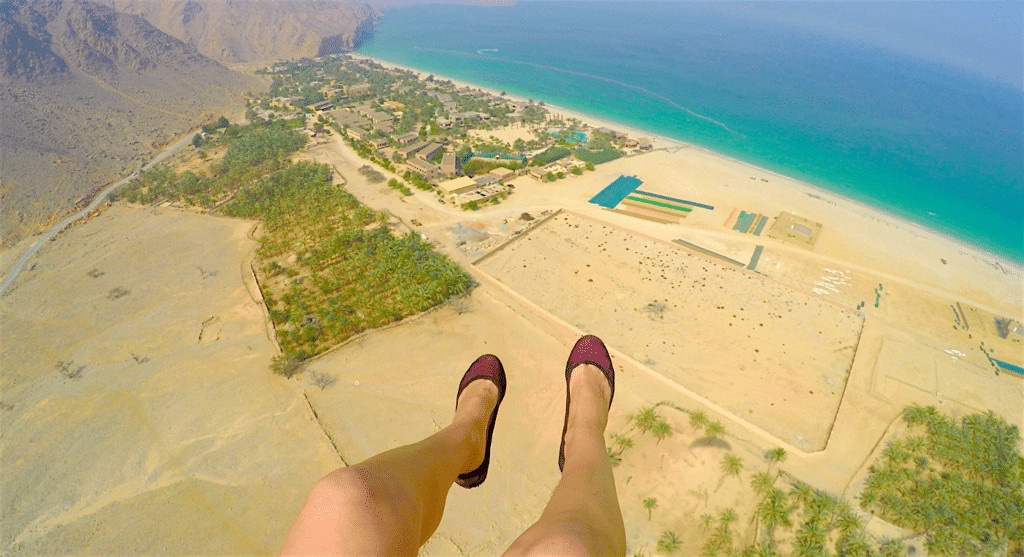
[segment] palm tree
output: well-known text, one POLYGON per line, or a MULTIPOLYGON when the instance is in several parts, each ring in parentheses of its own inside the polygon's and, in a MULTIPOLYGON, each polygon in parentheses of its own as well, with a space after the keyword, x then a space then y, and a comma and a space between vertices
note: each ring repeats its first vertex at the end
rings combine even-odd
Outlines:
POLYGON ((795 507, 790 502, 785 492, 777 488, 772 488, 757 506, 756 512, 756 516, 763 522, 767 539, 767 543, 774 547, 774 531, 776 527, 781 526, 790 527, 792 523, 789 517, 795 507))
POLYGON ((652 430, 654 426, 659 420, 658 415, 653 407, 642 408, 634 417, 632 426, 644 433, 652 430))
POLYGON ((653 497, 648 497, 643 500, 643 504, 644 508, 648 510, 649 518, 649 522, 651 519, 651 513, 653 509, 657 508, 657 499, 653 497))
POLYGON ((729 507, 721 510, 719 514, 719 520, 722 526, 727 527, 734 523, 738 520, 738 516, 733 508, 729 507))
POLYGON ((763 542, 746 547, 743 553, 743 557, 778 557, 780 555, 774 545, 770 544, 767 542, 763 542))
POLYGON ((657 439, 657 443, 666 438, 672 435, 673 431, 670 425, 665 421, 659 417, 652 427, 651 430, 652 435, 657 439))
POLYGON ((780 464, 787 459, 788 455, 785 449, 781 447, 777 447, 768 451, 765 456, 769 463, 769 474, 774 464, 780 464))
POLYGON ((671 531, 664 531, 657 542, 657 552, 674 553, 680 549, 681 545, 681 540, 675 532, 671 531))
POLYGON ((709 529, 715 520, 714 516, 708 513, 701 514, 700 521, 702 528, 706 530, 709 529))
POLYGON ((725 426, 717 421, 712 421, 707 423, 704 427, 705 437, 709 439, 716 439, 721 437, 725 432, 725 426))
POLYGON ((880 540, 879 547, 879 553, 880 557, 899 557, 905 554, 903 543, 899 540, 883 536, 880 540))
POLYGON ((739 477, 743 467, 743 462, 741 458, 732 454, 725 454, 720 466, 723 473, 727 476, 732 476, 739 477))
POLYGON ((751 485, 755 492, 763 497, 767 496, 774 487, 775 478, 774 478, 769 474, 765 472, 759 472, 754 475, 751 481, 751 485))
POLYGON ((690 413, 689 418, 689 426, 697 432, 703 430, 709 422, 707 414, 700 410, 695 410, 690 413))

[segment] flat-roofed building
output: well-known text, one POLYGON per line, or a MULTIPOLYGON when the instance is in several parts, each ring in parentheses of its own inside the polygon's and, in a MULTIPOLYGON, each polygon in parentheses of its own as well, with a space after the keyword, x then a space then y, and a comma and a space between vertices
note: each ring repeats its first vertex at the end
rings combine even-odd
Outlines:
POLYGON ((365 115, 371 122, 376 123, 382 123, 384 122, 391 123, 395 120, 392 115, 384 112, 376 111, 368 111, 365 115))
POLYGON ((471 202, 482 203, 505 194, 509 191, 509 187, 504 185, 495 184, 490 185, 478 188, 453 196, 452 201, 454 205, 460 205, 471 202))
POLYGON ((369 83, 361 83, 357 84, 344 86, 343 90, 347 95, 352 96, 365 95, 370 93, 371 87, 369 83))
POLYGON ((360 141, 368 137, 370 132, 364 129, 357 127, 353 126, 348 128, 346 134, 351 138, 355 140, 360 141))
POLYGON ((416 156, 425 160, 429 160, 431 159, 444 149, 444 145, 437 143, 430 143, 422 149, 417 152, 416 156))
POLYGON ((482 187, 497 183, 500 181, 496 176, 489 174, 483 174, 475 177, 474 180, 478 187, 482 187))
POLYGON ((428 145, 426 142, 418 141, 398 151, 404 158, 408 159, 428 145))
POLYGON ((506 168, 502 167, 498 167, 489 171, 489 175, 490 174, 494 176, 500 180, 504 180, 514 176, 516 171, 506 168))
POLYGON ((407 160, 406 163, 410 170, 421 174, 429 181, 436 180, 440 175, 440 168, 439 166, 424 160, 414 157, 407 160))
POLYGON ((462 176, 438 184, 438 187, 444 195, 452 196, 457 195, 471 191, 479 187, 473 178, 462 176))
POLYGON ((390 143, 390 139, 386 137, 376 136, 378 137, 372 137, 368 139, 369 144, 374 148, 379 149, 388 146, 390 143))
POLYGON ((403 145, 407 145, 411 144, 415 142, 419 139, 419 134, 415 132, 408 132, 410 133, 403 134, 397 137, 396 140, 399 144, 403 145))
POLYGON ((456 156, 454 152, 447 151, 442 155, 441 170, 442 175, 449 177, 455 176, 457 172, 456 160, 456 156))

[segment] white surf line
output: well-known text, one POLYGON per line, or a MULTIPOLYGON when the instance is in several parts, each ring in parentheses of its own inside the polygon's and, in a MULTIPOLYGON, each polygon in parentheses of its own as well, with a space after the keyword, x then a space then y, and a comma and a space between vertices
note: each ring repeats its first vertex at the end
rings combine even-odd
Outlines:
MULTIPOLYGON (((110 194, 134 179, 133 175, 112 184, 98 194, 89 205, 77 212, 67 217, 44 234, 35 242, 28 249, 11 269, 6 277, 0 285, 0 295, 3 295, 23 269, 28 261, 44 244, 62 231, 72 223, 86 216, 104 202, 110 194)), ((164 160, 176 151, 191 141, 197 132, 192 132, 183 137, 159 154, 147 164, 140 167, 139 171, 151 168, 164 160)), ((245 121, 236 123, 241 125, 245 121)))

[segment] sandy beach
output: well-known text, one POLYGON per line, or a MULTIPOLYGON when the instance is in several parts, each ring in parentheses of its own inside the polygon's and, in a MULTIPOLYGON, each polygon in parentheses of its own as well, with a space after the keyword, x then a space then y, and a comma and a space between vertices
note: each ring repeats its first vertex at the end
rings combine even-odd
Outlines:
MULTIPOLYGON (((590 172, 547 183, 520 176, 508 200, 470 212, 438 203, 436 194, 417 190, 407 198, 357 172, 364 161, 335 136, 320 136, 298 158, 330 164, 350 193, 421 235, 472 273, 479 285, 464 303, 442 306, 384 330, 369 332, 315 359, 308 368, 332 375, 338 382, 321 390, 304 375, 289 381, 268 372, 276 349, 249 266, 255 247, 251 222, 173 210, 115 207, 59 236, 0 300, 0 387, 3 391, 3 552, 14 555, 49 553, 273 553, 313 482, 334 468, 434 432, 451 420, 458 378, 478 354, 490 352, 500 356, 509 375, 509 394, 495 430, 491 473, 480 489, 452 489, 445 518, 421 555, 497 554, 537 517, 558 480, 557 455, 564 402, 564 360, 578 335, 595 332, 607 340, 620 378, 607 435, 624 431, 637 410, 657 403, 675 433, 665 441, 640 436, 614 472, 630 551, 652 553, 660 533, 671 528, 684 540, 680 554, 698 554, 704 535, 698 516, 731 507, 743 517, 751 511, 750 476, 766 468, 765 451, 784 446, 791 455, 782 468, 813 486, 853 498, 858 493, 869 459, 908 403, 932 404, 953 414, 990 410, 1024 428, 1024 375, 993 372, 988 357, 1024 366, 1022 337, 999 338, 992 323, 997 316, 1024 321, 1024 268, 867 206, 691 145, 656 137, 654 151, 613 160, 590 172), (664 224, 588 202, 620 176, 636 176, 645 191, 706 205, 664 224), (811 246, 787 240, 770 231, 784 212, 821 226, 811 246), (678 408, 704 411, 727 427, 721 443, 704 443, 678 408), (767 218, 761 235, 733 229, 741 211, 767 218), (719 465, 725 453, 744 459, 740 478, 724 478, 719 465), (80 379, 61 378, 54 364, 69 359, 84 367, 80 379), (660 501, 650 518, 641 501, 648 496, 660 501), (955 326, 960 313, 970 321, 969 330, 955 326)), ((653 139, 649 134, 548 107, 570 117, 653 139)), ((738 536, 749 541, 754 527, 744 520, 738 536)), ((877 519, 868 520, 870 532, 891 531, 877 519)), ((8 249, 0 267, 21 255, 8 249)))

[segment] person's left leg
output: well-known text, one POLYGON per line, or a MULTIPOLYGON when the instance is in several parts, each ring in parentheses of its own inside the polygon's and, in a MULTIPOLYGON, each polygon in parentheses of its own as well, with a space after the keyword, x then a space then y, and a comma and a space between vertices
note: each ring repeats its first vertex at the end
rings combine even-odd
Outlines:
MULTIPOLYGON (((492 380, 472 380, 486 377, 477 376, 466 380, 485 356, 473 364, 462 382, 453 423, 422 441, 376 455, 358 464, 331 472, 315 485, 284 541, 279 554, 415 555, 436 529, 443 515, 448 490, 457 479, 468 487, 480 484, 480 474, 468 481, 459 475, 478 468, 488 455, 487 438, 493 415, 504 389, 504 373, 501 373, 501 389, 492 380)), ((497 358, 483 363, 492 367, 497 358)))

